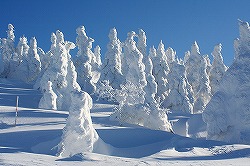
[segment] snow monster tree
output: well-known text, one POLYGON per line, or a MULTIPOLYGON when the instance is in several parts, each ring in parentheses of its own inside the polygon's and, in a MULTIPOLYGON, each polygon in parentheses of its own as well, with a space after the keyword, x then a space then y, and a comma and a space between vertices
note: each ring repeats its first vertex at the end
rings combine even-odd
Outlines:
POLYGON ((235 40, 235 51, 236 57, 233 63, 226 72, 223 77, 221 81, 217 91, 213 96, 203 113, 203 118, 207 125, 207 133, 208 131, 207 139, 211 139, 216 140, 234 143, 250 143, 250 78, 250 28, 248 22, 239 21, 240 38, 235 40))

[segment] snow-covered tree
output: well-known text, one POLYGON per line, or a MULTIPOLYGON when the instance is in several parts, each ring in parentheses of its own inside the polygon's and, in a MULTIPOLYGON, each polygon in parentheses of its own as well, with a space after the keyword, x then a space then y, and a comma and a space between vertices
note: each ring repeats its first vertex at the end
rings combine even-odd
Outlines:
POLYGON ((23 82, 28 82, 28 69, 29 71, 27 57, 29 49, 28 42, 27 43, 27 38, 23 36, 23 37, 20 38, 16 49, 16 52, 14 53, 10 62, 10 68, 9 73, 7 77, 10 78, 25 81, 23 82))
POLYGON ((57 97, 52 88, 52 82, 50 81, 48 81, 47 86, 44 86, 43 94, 42 98, 41 98, 38 106, 39 108, 48 109, 56 110, 57 108, 56 101, 57 97))
POLYGON ((101 49, 99 45, 97 45, 94 50, 95 60, 96 68, 100 69, 102 64, 101 57, 101 49))
POLYGON ((171 64, 176 61, 176 51, 172 50, 174 49, 170 47, 168 47, 168 50, 167 48, 165 55, 166 53, 167 62, 170 68, 171 71, 171 64))
MULTIPOLYGON (((151 93, 150 91, 146 94, 147 98, 147 100, 143 100, 142 96, 145 96, 145 92, 141 89, 136 86, 132 83, 131 82, 127 82, 126 84, 121 86, 121 90, 117 90, 115 98, 119 102, 119 106, 115 107, 114 112, 110 115, 110 119, 115 121, 119 121, 121 125, 124 123, 134 124, 146 127, 152 129, 157 130, 172 131, 172 129, 171 125, 168 120, 167 113, 166 115, 166 110, 164 109, 159 108, 159 104, 155 101, 149 101, 154 95, 154 91, 153 93, 155 87, 151 87, 151 93)), ((147 91, 149 87, 145 87, 147 91)), ((154 86, 157 84, 153 85, 154 86)))
POLYGON ((153 68, 153 64, 152 61, 149 56, 147 56, 145 62, 145 69, 147 84, 144 88, 145 94, 145 103, 150 104, 148 105, 156 104, 156 98, 155 98, 157 91, 157 82, 156 84, 155 79, 152 72, 153 68))
POLYGON ((222 44, 219 44, 215 46, 213 52, 212 51, 213 60, 210 72, 210 79, 211 93, 213 94, 217 91, 220 81, 222 78, 227 69, 227 68, 223 62, 223 58, 221 54, 222 46, 222 44))
POLYGON ((13 56, 13 60, 18 61, 19 63, 24 59, 27 57, 29 49, 28 41, 26 37, 22 36, 24 37, 21 37, 18 43, 16 51, 18 53, 14 55, 16 56, 13 56))
POLYGON ((169 90, 167 76, 169 72, 169 67, 167 63, 167 58, 165 52, 164 45, 161 40, 161 42, 159 44, 158 49, 152 48, 150 50, 149 56, 151 57, 153 64, 153 74, 155 78, 158 88, 158 89, 156 96, 162 101, 165 99, 169 92, 169 90))
POLYGON ((138 40, 137 47, 138 49, 143 55, 145 58, 147 56, 146 49, 147 46, 146 41, 147 40, 145 32, 141 29, 139 29, 138 40))
POLYGON ((155 96, 157 92, 157 85, 154 77, 152 73, 153 65, 150 57, 147 57, 145 61, 146 69, 145 69, 147 85, 142 89, 139 85, 139 87, 130 82, 128 82, 124 85, 121 86, 121 90, 116 90, 114 97, 120 104, 113 110, 115 110, 113 114, 111 114, 110 119, 119 121, 121 124, 126 123, 134 124, 157 130, 172 131, 172 127, 168 120, 167 114, 165 109, 159 108, 160 104, 155 100, 155 96), (144 99, 145 96, 145 101, 144 99))
MULTIPOLYGON (((44 89, 44 85, 47 85, 47 82, 50 81, 52 82, 52 88, 55 93, 56 93, 57 97, 57 109, 60 110, 66 110, 69 108, 71 101, 68 97, 73 86, 74 86, 73 81, 74 78, 68 74, 70 71, 72 67, 71 57, 69 53, 69 50, 74 48, 75 46, 72 42, 64 41, 64 37, 63 33, 58 30, 57 29, 56 34, 52 33, 51 37, 52 41, 51 54, 52 52, 51 62, 48 67, 47 69, 42 76, 40 80, 39 78, 34 86, 34 88, 35 88, 43 90, 44 89)), ((80 89, 80 87, 77 88, 80 89)), ((76 75, 75 78, 76 80, 76 75)))
MULTIPOLYGON (((65 100, 63 100, 64 104, 69 105, 69 115, 67 119, 66 125, 63 131, 62 140, 59 145, 59 155, 63 157, 70 157, 76 154, 80 153, 89 152, 93 152, 99 144, 103 142, 99 137, 93 126, 90 114, 90 110, 92 107, 92 99, 88 93, 82 91, 77 81, 77 75, 75 67, 71 60, 71 56, 69 53, 70 49, 76 48, 75 47, 74 43, 70 42, 61 43, 63 47, 59 47, 60 49, 64 49, 62 53, 66 56, 68 64, 66 67, 67 73, 65 78, 67 86, 64 88, 62 88, 63 93, 62 93, 65 100)), ((58 34, 57 36, 57 42, 58 40, 58 34)), ((58 41, 56 46, 58 47, 58 41)))
POLYGON ((237 41, 237 45, 235 47, 235 59, 232 65, 228 69, 224 75, 221 81, 218 89, 213 96, 203 113, 203 118, 207 125, 207 131, 208 133, 207 138, 210 139, 229 142, 234 143, 243 143, 250 144, 249 134, 250 136, 250 102, 250 64, 250 28, 248 23, 239 20, 239 25, 240 37, 237 41))
POLYGON ((77 28, 76 33, 77 33, 76 44, 78 48, 77 57, 75 62, 75 66, 77 71, 78 76, 77 77, 78 80, 77 81, 83 90, 91 94, 92 92, 93 94, 96 89, 96 87, 94 83, 94 80, 96 80, 94 73, 93 75, 92 66, 93 58, 95 57, 94 53, 91 50, 94 39, 91 38, 86 35, 85 28, 84 26, 81 26, 77 28))
POLYGON ((125 42, 124 43, 124 68, 123 73, 125 78, 127 82, 130 82, 136 86, 141 87, 143 88, 146 84, 145 71, 144 73, 145 67, 145 66, 143 63, 143 55, 138 49, 136 46, 136 42, 134 40, 134 36, 135 38, 136 34, 134 31, 127 33, 127 38, 125 42))
POLYGON ((120 85, 124 82, 123 74, 122 76, 121 59, 122 49, 120 40, 117 37, 117 32, 115 28, 112 28, 109 33, 109 38, 110 40, 107 46, 107 52, 106 52, 104 61, 102 65, 102 67, 100 81, 108 80, 110 85, 111 86, 115 89, 120 89, 120 85))
POLYGON ((0 49, 0 53, 2 56, 3 61, 4 65, 4 71, 1 73, 0 74, 1 77, 7 77, 10 71, 11 60, 15 53, 15 49, 14 42, 15 41, 14 28, 12 24, 10 24, 8 25, 7 36, 7 40, 6 38, 2 38, 0 43, 1 43, 0 49))
POLYGON ((3 39, 3 47, 4 51, 3 58, 6 60, 10 60, 12 58, 15 51, 15 47, 14 45, 15 39, 14 30, 14 26, 12 24, 8 24, 7 37, 7 39, 3 39))
POLYGON ((39 74, 35 84, 33 88, 35 89, 39 89, 40 87, 40 82, 42 77, 44 73, 50 65, 50 63, 53 63, 53 54, 55 54, 56 42, 56 36, 53 32, 51 35, 51 46, 50 50, 46 53, 40 48, 38 46, 37 51, 37 52, 40 58, 41 66, 41 70, 40 74, 39 74))
POLYGON ((192 87, 194 94, 194 113, 196 112, 203 111, 206 105, 209 101, 211 96, 211 88, 209 84, 209 77, 207 73, 207 61, 200 54, 198 45, 195 41, 193 45, 192 45, 190 54, 185 54, 189 57, 184 59, 186 59, 185 68, 186 68, 187 76, 188 81, 192 87))
POLYGON ((46 53, 40 48, 38 46, 37 51, 37 52, 40 58, 41 64, 41 76, 48 67, 50 63, 52 55, 51 51, 49 51, 46 53))
POLYGON ((168 79, 169 81, 168 83, 170 91, 169 95, 166 98, 161 105, 165 108, 170 109, 170 111, 177 112, 175 111, 189 113, 193 113, 193 94, 192 89, 188 82, 186 75, 185 66, 181 62, 177 61, 172 61, 171 65, 171 69, 168 75, 168 79))
POLYGON ((33 81, 36 80, 41 71, 41 65, 40 58, 38 54, 37 42, 35 38, 36 37, 34 37, 30 39, 30 44, 27 57, 28 67, 28 77, 27 82, 33 81))
POLYGON ((70 157, 76 154, 87 152, 91 152, 93 151, 95 147, 95 143, 98 141, 99 137, 92 124, 92 122, 90 114, 90 110, 92 107, 92 100, 90 96, 85 92, 80 92, 76 91, 71 93, 72 104, 71 105, 69 109, 69 115, 66 124, 63 131, 62 140, 60 144, 59 145, 59 155, 62 157, 70 157))
POLYGON ((205 60, 207 64, 207 65, 206 69, 207 67, 206 71, 209 77, 210 77, 211 72, 210 74, 212 66, 209 56, 206 54, 207 55, 203 55, 203 57, 205 60))

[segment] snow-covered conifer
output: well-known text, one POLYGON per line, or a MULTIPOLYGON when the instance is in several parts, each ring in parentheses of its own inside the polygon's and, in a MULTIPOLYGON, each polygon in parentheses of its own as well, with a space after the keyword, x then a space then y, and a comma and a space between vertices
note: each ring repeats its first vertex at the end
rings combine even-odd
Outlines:
POLYGON ((30 44, 27 57, 28 67, 28 79, 27 81, 29 82, 37 79, 38 76, 41 71, 41 65, 40 58, 38 54, 37 47, 37 42, 35 38, 36 37, 34 37, 30 39, 30 44))
POLYGON ((152 72, 153 68, 153 64, 151 59, 147 55, 145 62, 145 69, 147 84, 144 88, 145 94, 145 103, 150 104, 148 105, 152 104, 156 104, 156 101, 155 96, 157 92, 157 82, 156 84, 155 79, 152 72))
POLYGON ((119 104, 114 110, 114 113, 110 115, 110 119, 112 120, 119 121, 121 125, 122 124, 125 123, 134 124, 146 127, 152 129, 157 130, 172 131, 172 129, 171 125, 168 120, 167 113, 166 115, 166 110, 159 108, 159 104, 154 100, 154 96, 156 91, 157 86, 155 82, 155 85, 152 80, 148 79, 148 84, 152 84, 144 87, 145 89, 143 90, 132 84, 133 83, 128 82, 124 85, 121 86, 121 90, 116 90, 118 91, 115 97, 119 104), (146 100, 142 99, 142 95, 146 97, 146 100), (145 94, 144 90, 148 90, 145 94))
POLYGON ((120 89, 120 85, 124 82, 124 79, 122 73, 122 68, 121 59, 122 49, 120 40, 117 37, 117 32, 115 28, 112 28, 109 33, 109 38, 110 40, 107 46, 107 52, 106 52, 104 61, 102 65, 101 76, 100 81, 108 80, 111 86, 115 89, 120 89))
POLYGON ((76 154, 87 152, 91 152, 93 151, 95 147, 95 143, 98 141, 99 137, 93 126, 90 114, 90 110, 92 107, 92 100, 90 96, 85 92, 84 92, 75 91, 71 93, 71 97, 72 103, 69 109, 69 115, 66 124, 63 131, 62 140, 60 144, 59 145, 59 155, 63 157, 70 157, 76 154))
POLYGON ((223 58, 221 54, 222 46, 222 44, 219 44, 215 46, 213 52, 212 51, 213 60, 210 72, 210 79, 211 93, 213 94, 217 91, 220 81, 222 78, 227 69, 227 68, 223 62, 223 58))
POLYGON ((165 108, 170 109, 170 111, 176 112, 174 111, 189 113, 193 113, 193 108, 192 89, 191 89, 186 76, 185 66, 178 61, 173 61, 171 64, 171 69, 168 75, 168 79, 169 81, 168 83, 170 92, 169 94, 163 102, 162 105, 165 108))
POLYGON ((190 56, 190 51, 186 51, 188 52, 185 52, 184 59, 184 64, 186 64, 190 56))
MULTIPOLYGON (((81 26, 77 28, 76 33, 77 33, 76 44, 78 48, 77 57, 75 62, 75 66, 77 71, 77 80, 82 89, 83 90, 91 94, 92 92, 93 94, 96 88, 96 87, 93 81, 97 79, 93 77, 96 76, 93 74, 92 67, 93 58, 95 57, 94 53, 91 50, 94 39, 91 38, 87 36, 85 30, 84 26, 81 26)), ((99 79, 98 77, 97 80, 99 79)))
POLYGON ((38 108, 39 106, 39 108, 48 109, 56 110, 57 108, 56 102, 57 96, 54 92, 52 88, 52 82, 50 81, 48 81, 47 86, 44 86, 43 95, 39 102, 38 108))
POLYGON ((168 131, 172 131, 171 125, 168 120, 167 113, 166 115, 166 110, 159 108, 160 104, 156 101, 155 96, 157 92, 157 85, 154 77, 152 73, 153 65, 150 57, 146 57, 144 61, 146 66, 145 71, 147 84, 143 88, 134 84, 130 82, 126 82, 126 84, 121 86, 121 90, 116 90, 115 100, 119 102, 119 106, 116 107, 114 113, 110 117, 111 120, 117 120, 121 123, 127 123, 140 125, 151 129, 168 131))
POLYGON ((170 66, 171 69, 171 65, 176 59, 176 51, 173 50, 173 48, 169 47, 168 48, 166 51, 167 62, 170 66))
POLYGON ((207 64, 207 66, 206 69, 207 67, 206 71, 209 77, 210 77, 210 74, 212 66, 209 56, 210 55, 205 54, 207 55, 203 55, 203 57, 205 60, 207 64))
POLYGON ((73 78, 70 76, 68 76, 69 65, 72 63, 70 57, 71 57, 69 54, 69 50, 73 48, 74 44, 70 42, 64 41, 64 37, 63 33, 58 30, 57 29, 56 34, 52 33, 52 45, 51 50, 50 50, 52 54, 51 61, 47 69, 42 76, 41 79, 38 79, 34 87, 43 90, 44 88, 43 86, 47 84, 48 80, 52 82, 52 88, 55 93, 56 93, 57 97, 57 109, 60 110, 66 110, 69 108, 71 100, 68 98, 70 90, 68 89, 71 89, 73 85, 72 80, 73 78))
POLYGON ((27 40, 27 38, 23 36, 24 37, 21 37, 18 43, 18 45, 16 51, 13 56, 10 62, 10 71, 8 75, 8 78, 10 78, 25 81, 23 82, 28 82, 28 71, 29 73, 28 62, 27 56, 28 54, 29 48, 27 40))
POLYGON ((51 60, 52 55, 51 51, 48 51, 46 54, 39 46, 37 49, 37 52, 40 58, 41 64, 41 74, 43 74, 46 69, 47 69, 51 60))
POLYGON ((239 20, 239 24, 240 38, 236 40, 238 44, 236 45, 235 52, 236 55, 233 64, 228 68, 220 82, 219 88, 212 97, 206 108, 203 113, 203 118, 207 125, 207 131, 208 133, 207 138, 210 139, 229 142, 234 143, 241 143, 250 144, 249 134, 250 136, 250 110, 249 112, 250 104, 250 86, 249 82, 250 78, 250 45, 249 47, 250 39, 250 28, 248 23, 239 20))
POLYGON ((0 53, 2 57, 4 65, 4 71, 1 73, 0 74, 1 77, 7 77, 10 71, 11 60, 15 53, 14 40, 15 42, 14 28, 12 24, 10 24, 8 25, 7 36, 7 40, 6 38, 2 38, 0 43, 1 43, 0 49, 0 53))
POLYGON ((5 40, 4 44, 5 42, 4 47, 4 51, 3 58, 9 60, 12 58, 15 51, 14 40, 15 42, 14 27, 12 24, 8 24, 7 37, 8 38, 3 40, 5 40))
POLYGON ((17 50, 15 55, 13 56, 13 60, 19 62, 19 63, 24 59, 27 57, 29 49, 27 38, 23 36, 23 37, 20 38, 17 46, 17 50))
POLYGON ((211 88, 209 84, 209 78, 207 72, 207 62, 204 57, 201 56, 199 50, 198 44, 195 41, 193 45, 192 44, 190 55, 186 54, 189 58, 186 58, 185 69, 186 67, 187 77, 188 81, 192 87, 194 94, 194 112, 203 111, 206 105, 209 101, 211 96, 211 88))
POLYGON ((123 71, 124 76, 127 82, 130 82, 136 86, 141 87, 143 87, 147 84, 146 79, 144 69, 145 71, 145 66, 143 63, 143 55, 138 49, 136 46, 136 42, 134 40, 134 36, 135 38, 136 34, 134 31, 127 33, 127 38, 125 42, 124 43, 124 63, 123 61, 125 67, 123 71))
POLYGON ((154 58, 152 58, 153 66, 153 74, 155 78, 158 88, 157 94, 156 96, 160 98, 162 102, 165 99, 169 92, 169 90, 167 76, 169 72, 169 67, 167 63, 167 58, 165 52, 164 45, 161 40, 161 42, 159 44, 157 51, 154 48, 150 49, 150 56, 154 58))
POLYGON ((146 41, 147 40, 145 32, 141 29, 139 29, 138 40, 137 47, 138 49, 143 55, 145 58, 147 56, 146 49, 147 46, 146 41))
POLYGON ((101 57, 101 49, 99 45, 97 45, 94 50, 94 53, 96 62, 95 62, 98 69, 100 69, 102 64, 101 57))

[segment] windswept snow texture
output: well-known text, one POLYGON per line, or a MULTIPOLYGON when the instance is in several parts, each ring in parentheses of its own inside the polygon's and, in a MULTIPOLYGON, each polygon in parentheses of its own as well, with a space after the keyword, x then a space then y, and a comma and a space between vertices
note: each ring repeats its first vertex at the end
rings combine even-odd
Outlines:
MULTIPOLYGON (((64 166, 73 165, 154 165, 205 165, 209 166, 214 165, 248 165, 250 156, 250 145, 231 145, 216 141, 196 140, 180 136, 167 132, 156 130, 152 130, 133 125, 125 124, 121 126, 116 122, 109 121, 109 116, 114 105, 94 103, 93 107, 90 111, 94 126, 100 138, 109 145, 99 144, 95 150, 97 153, 88 152, 74 155, 70 157, 58 157, 56 145, 60 142, 61 136, 68 116, 68 112, 62 111, 35 109, 29 108, 37 104, 41 95, 39 91, 33 90, 31 86, 18 82, 18 83, 10 80, 0 79, 0 88, 5 91, 1 91, 0 108, 0 165, 21 165, 30 166, 39 165, 43 166, 60 165, 64 166), (14 128, 15 114, 15 97, 18 92, 21 106, 18 110, 17 126, 14 128)), ((169 120, 182 119, 180 115, 170 115, 169 120)), ((199 115, 192 119, 192 123, 197 123, 201 120, 199 115)), ((190 133, 195 134, 193 129, 190 133)))
POLYGON ((229 68, 224 75, 217 92, 213 96, 206 109, 203 114, 204 121, 207 123, 207 128, 208 134, 207 138, 217 140, 235 143, 245 143, 250 144, 250 79, 250 49, 249 45, 250 41, 250 28, 248 23, 246 22, 239 21, 240 38, 238 40, 237 38, 238 46, 235 48, 237 57, 229 68))

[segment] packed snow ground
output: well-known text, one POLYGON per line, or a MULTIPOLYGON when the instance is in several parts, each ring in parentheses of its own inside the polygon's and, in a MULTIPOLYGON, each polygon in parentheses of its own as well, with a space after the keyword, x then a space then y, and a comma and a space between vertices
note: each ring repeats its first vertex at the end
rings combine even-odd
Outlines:
POLYGON ((91 115, 94 126, 99 136, 107 145, 98 147, 105 154, 89 153, 82 155, 76 155, 70 158, 63 158, 57 157, 57 145, 61 140, 62 130, 66 123, 66 119, 68 115, 68 111, 61 111, 36 109, 41 97, 40 92, 32 89, 32 86, 18 82, 4 79, 0 79, 0 96, 1 94, 0 104, 0 165, 40 165, 44 166, 49 165, 141 165, 204 165, 249 165, 250 157, 250 145, 236 144, 227 144, 222 142, 210 141, 203 139, 206 135, 205 129, 200 114, 191 115, 179 114, 169 114, 169 119, 173 125, 173 130, 178 134, 174 134, 167 132, 147 129, 142 127, 126 124, 120 125, 119 122, 110 121, 109 116, 112 112, 113 105, 109 104, 103 104, 94 102, 94 105, 91 111, 91 115), (14 126, 15 118, 15 104, 17 94, 19 97, 19 109, 17 122, 17 126, 14 126), (179 135, 188 135, 193 138, 184 137, 179 135), (196 137, 201 137, 198 139, 192 139, 196 137))

